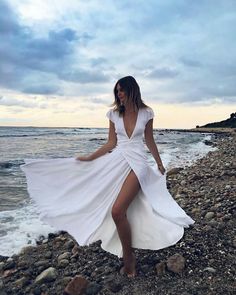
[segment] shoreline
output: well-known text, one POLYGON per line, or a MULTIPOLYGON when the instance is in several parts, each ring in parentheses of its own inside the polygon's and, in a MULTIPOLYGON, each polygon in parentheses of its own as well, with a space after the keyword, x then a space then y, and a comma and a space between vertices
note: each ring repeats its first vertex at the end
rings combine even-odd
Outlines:
MULTIPOLYGON (((236 128, 227 128, 217 127, 213 128, 205 127, 200 127, 196 128, 152 128, 155 130, 177 131, 182 132, 191 132, 210 133, 231 133, 236 132, 236 128)), ((53 126, 47 127, 49 126, 1 126, 0 124, 0 128, 32 128, 59 129, 104 129, 109 129, 106 127, 78 127, 72 126, 68 127, 68 126, 63 127, 59 126, 60 127, 55 126, 51 127, 53 126)))
POLYGON ((228 134, 230 135, 236 133, 236 129, 234 128, 205 128, 199 127, 199 128, 181 129, 172 129, 174 128, 166 129, 161 129, 164 130, 169 131, 186 132, 206 133, 221 134, 228 134))
MULTIPOLYGON (((5 290, 5 294, 46 294, 62 294, 65 287, 76 275, 81 275, 87 282, 86 288, 90 290, 91 294, 118 294, 122 295, 135 294, 190 294, 232 294, 236 291, 234 283, 235 269, 233 265, 233 256, 236 246, 236 239, 233 233, 236 221, 232 219, 234 207, 235 175, 236 162, 234 163, 236 132, 215 132, 211 140, 218 149, 209 153, 205 156, 186 168, 175 168, 168 172, 168 187, 172 195, 188 214, 195 220, 195 224, 185 231, 184 237, 175 245, 158 251, 136 250, 138 275, 136 279, 130 280, 118 274, 121 263, 119 259, 101 249, 98 242, 92 245, 83 247, 78 246, 71 236, 64 232, 51 234, 37 242, 37 246, 29 246, 22 249, 20 253, 8 258, 0 255, 0 275, 4 278, 0 279, 0 289, 5 290), (181 270, 176 272, 168 266, 168 259, 176 254, 184 257, 185 265, 181 270), (36 281, 37 276, 48 269, 48 273, 40 280, 36 281)), ((196 132, 201 132, 198 127, 196 132)))

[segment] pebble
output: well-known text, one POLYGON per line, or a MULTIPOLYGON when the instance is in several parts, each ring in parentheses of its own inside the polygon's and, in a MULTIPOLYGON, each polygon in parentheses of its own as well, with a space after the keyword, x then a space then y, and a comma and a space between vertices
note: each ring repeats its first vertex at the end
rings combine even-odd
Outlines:
POLYGON ((68 259, 61 259, 58 263, 58 267, 60 268, 64 268, 65 267, 70 263, 68 259))
POLYGON ((50 282, 55 280, 57 276, 57 270, 55 268, 51 267, 48 268, 38 275, 35 280, 35 283, 50 282))
POLYGON ((106 283, 105 286, 106 288, 114 293, 115 293, 119 292, 122 288, 122 286, 120 282, 112 281, 110 281, 106 283))
POLYGON ((3 270, 11 269, 15 267, 16 265, 15 261, 11 258, 8 258, 8 259, 5 263, 3 267, 3 270))
POLYGON ((102 286, 96 283, 89 283, 89 284, 86 290, 86 295, 94 295, 98 294, 98 293, 102 288, 102 286))
POLYGON ((44 254, 45 258, 50 259, 52 256, 52 252, 50 251, 46 251, 45 256, 44 254))
POLYGON ((73 240, 70 239, 70 240, 65 243, 65 248, 70 249, 72 249, 73 248, 75 244, 73 240))
POLYGON ((28 278, 23 276, 24 277, 22 277, 18 279, 14 282, 14 285, 21 289, 29 282, 29 279, 28 278))
POLYGON ((171 176, 177 174, 182 170, 184 169, 180 167, 175 167, 177 168, 173 168, 167 172, 167 176, 171 176))
POLYGON ((236 236, 233 240, 232 244, 235 249, 236 247, 236 236))
POLYGON ((49 260, 38 260, 40 261, 36 261, 35 264, 36 267, 44 266, 49 264, 49 260))
POLYGON ((161 276, 165 274, 166 272, 166 263, 165 262, 161 262, 157 264, 156 265, 156 271, 158 276, 161 276))
POLYGON ((207 212, 205 216, 205 219, 209 220, 212 219, 215 215, 215 213, 213 212, 207 212))
POLYGON ((4 262, 0 262, 0 273, 4 268, 5 263, 4 262))
POLYGON ((71 255, 70 252, 66 252, 64 253, 60 255, 59 255, 57 259, 58 259, 58 261, 65 259, 69 259, 71 255))
POLYGON ((175 273, 180 273, 184 270, 185 266, 185 258, 181 255, 177 253, 173 255, 167 259, 167 269, 175 273))
POLYGON ((65 295, 81 295, 85 294, 87 286, 88 286, 89 282, 88 283, 87 279, 80 275, 76 275, 68 284, 65 289, 64 292, 65 295))
POLYGON ((199 208, 194 208, 190 211, 194 214, 199 214, 201 211, 201 209, 199 208))
POLYGON ((215 273, 216 271, 217 270, 212 267, 207 267, 202 270, 205 271, 212 273, 215 273))
POLYGON ((22 248, 19 254, 21 256, 22 255, 26 255, 24 254, 35 252, 37 249, 37 247, 30 245, 28 246, 26 246, 22 248))
POLYGON ((3 281, 0 277, 0 290, 3 288, 4 284, 3 285, 3 281))

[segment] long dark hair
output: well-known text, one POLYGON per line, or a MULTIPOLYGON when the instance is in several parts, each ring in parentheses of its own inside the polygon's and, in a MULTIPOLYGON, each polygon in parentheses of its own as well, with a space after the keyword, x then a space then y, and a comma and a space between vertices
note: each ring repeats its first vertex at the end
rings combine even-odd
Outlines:
POLYGON ((139 110, 138 109, 147 107, 147 106, 143 101, 141 97, 140 87, 139 86, 134 77, 130 76, 126 76, 118 80, 115 85, 113 90, 115 99, 112 105, 113 106, 115 106, 114 110, 119 112, 120 116, 124 114, 125 112, 125 106, 121 103, 119 98, 117 94, 117 85, 119 84, 120 86, 125 92, 128 98, 128 100, 132 102, 135 109, 139 110))

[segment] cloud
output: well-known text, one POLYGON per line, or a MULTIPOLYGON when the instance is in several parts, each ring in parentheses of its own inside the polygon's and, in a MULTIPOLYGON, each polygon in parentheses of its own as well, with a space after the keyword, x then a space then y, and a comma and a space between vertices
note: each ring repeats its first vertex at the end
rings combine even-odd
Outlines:
POLYGON ((108 60, 104 58, 100 57, 96 58, 92 58, 91 61, 90 60, 92 66, 98 66, 103 65, 108 63, 108 60))
POLYGON ((151 71, 151 72, 147 74, 147 77, 154 79, 166 79, 173 78, 177 76, 179 74, 177 70, 172 69, 168 68, 158 68, 151 71))
POLYGON ((202 65, 203 64, 199 61, 191 58, 185 57, 181 57, 180 60, 181 63, 182 61, 183 65, 190 67, 201 67, 202 65))
POLYGON ((17 99, 17 98, 1 96, 0 99, 0 106, 20 107, 25 108, 42 108, 42 109, 46 107, 45 104, 40 102, 36 100, 17 99))
POLYGON ((0 59, 0 85, 3 87, 20 91, 25 93, 46 94, 58 93, 59 87, 54 86, 59 83, 59 79, 68 81, 69 80, 84 83, 92 83, 94 78, 95 83, 107 81, 107 79, 103 73, 91 73, 81 70, 74 71, 68 69, 74 67, 73 55, 77 46, 85 46, 93 37, 86 32, 80 34, 76 31, 67 27, 56 31, 51 29, 45 36, 38 37, 34 35, 33 31, 28 27, 21 24, 18 17, 8 3, 1 0, 0 9, 0 36, 1 40, 0 59), (38 84, 30 85, 31 80, 38 81, 38 84), (48 80, 55 85, 48 85, 48 80), (47 75, 51 75, 50 80, 47 75))
POLYGON ((59 86, 48 84, 35 84, 37 85, 32 85, 26 86, 23 90, 24 93, 28 93, 30 94, 35 93, 43 95, 43 94, 48 95, 52 94, 59 93, 59 86))
POLYGON ((58 73, 58 77, 66 81, 70 81, 77 82, 82 84, 93 83, 107 82, 111 79, 110 78, 102 73, 95 70, 94 71, 82 70, 77 70, 69 72, 64 71, 60 73, 58 73))
MULTIPOLYGON (((71 46, 75 40, 80 38, 76 36, 76 32, 68 28, 56 32, 54 31, 50 31, 47 37, 41 38, 35 38, 30 35, 21 40, 23 43, 21 50, 21 52, 25 57, 28 56, 27 62, 23 62, 27 66, 37 69, 37 64, 32 64, 32 61, 39 62, 39 69, 41 64, 44 64, 43 70, 47 70, 47 66, 44 62, 55 60, 58 63, 58 59, 62 59, 73 52, 73 47, 71 46)), ((26 61, 25 59, 22 60, 26 61)), ((50 67, 49 70, 50 72, 50 67)))
MULTIPOLYGON (((0 2, 0 37, 1 41, 0 54, 0 85, 4 89, 15 90, 26 94, 59 95, 66 100, 68 96, 76 96, 78 100, 93 97, 101 97, 112 92, 113 84, 118 78, 131 74, 135 76, 147 98, 155 101, 184 103, 213 101, 217 97, 219 102, 226 103, 231 103, 236 96, 235 82, 236 46, 235 36, 236 18, 236 1, 221 1, 216 5, 211 1, 202 0, 195 2, 164 0, 139 0, 135 2, 124 0, 116 1, 104 0, 102 6, 100 1, 95 0, 91 1, 62 0, 57 3, 56 8, 53 2, 48 1, 44 3, 30 0, 24 1, 9 0, 0 2)), ((94 100, 95 107, 98 102, 94 100)))
POLYGON ((1 35, 14 34, 18 34, 20 30, 19 26, 16 20, 17 18, 16 14, 14 12, 5 1, 1 1, 0 4, 0 25, 1 23, 0 29, 0 33, 1 35))
POLYGON ((92 98, 86 99, 86 101, 91 103, 105 105, 109 104, 110 102, 102 98, 97 98, 96 97, 92 98))

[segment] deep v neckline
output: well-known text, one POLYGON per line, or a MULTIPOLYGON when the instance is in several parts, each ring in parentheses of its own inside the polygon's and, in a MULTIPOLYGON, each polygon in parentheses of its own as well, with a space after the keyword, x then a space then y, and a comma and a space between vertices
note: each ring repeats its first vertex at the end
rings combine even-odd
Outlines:
POLYGON ((123 127, 125 134, 129 140, 130 139, 133 137, 134 132, 135 132, 138 121, 140 110, 140 108, 138 111, 136 120, 135 125, 131 134, 130 137, 128 135, 126 130, 124 121, 124 117, 122 116, 123 127))

